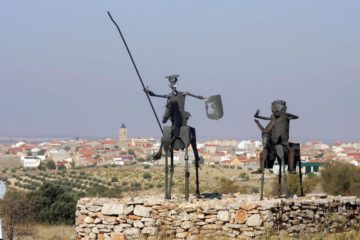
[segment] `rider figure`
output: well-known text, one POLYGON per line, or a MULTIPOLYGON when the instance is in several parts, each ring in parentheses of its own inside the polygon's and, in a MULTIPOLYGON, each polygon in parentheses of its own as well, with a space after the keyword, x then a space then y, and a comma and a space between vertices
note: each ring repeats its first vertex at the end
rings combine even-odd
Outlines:
MULTIPOLYGON (((257 110, 254 116, 256 118, 264 120, 270 120, 269 124, 266 127, 264 131, 268 133, 270 140, 268 144, 271 148, 275 150, 276 156, 281 159, 285 157, 285 153, 287 153, 289 149, 289 128, 290 120, 298 119, 298 116, 291 114, 286 112, 287 109, 286 102, 282 100, 276 100, 272 102, 271 108, 272 110, 272 114, 270 117, 266 117, 259 115, 261 110, 257 110)), ((257 172, 261 172, 261 168, 257 172)))
POLYGON ((156 94, 152 91, 148 89, 143 90, 151 96, 165 98, 167 98, 167 102, 165 112, 162 121, 163 125, 170 119, 172 123, 172 140, 176 139, 179 135, 181 125, 182 126, 187 126, 187 121, 191 115, 189 112, 185 111, 185 100, 186 96, 191 96, 202 100, 206 98, 205 97, 197 95, 192 94, 188 92, 181 92, 177 90, 177 83, 179 75, 171 75, 166 77, 169 81, 169 86, 171 89, 171 93, 164 95, 156 94), (173 116, 171 114, 174 110, 180 114, 177 116, 173 116))

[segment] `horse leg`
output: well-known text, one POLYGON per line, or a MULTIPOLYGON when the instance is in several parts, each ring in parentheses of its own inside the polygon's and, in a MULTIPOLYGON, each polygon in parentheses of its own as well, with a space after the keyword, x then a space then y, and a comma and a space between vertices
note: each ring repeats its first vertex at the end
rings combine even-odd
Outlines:
POLYGON ((185 154, 184 158, 185 162, 185 198, 187 202, 189 198, 189 179, 190 175, 188 163, 189 158, 188 155, 188 147, 186 147, 185 150, 185 154))
POLYGON ((196 139, 196 135, 195 128, 191 128, 191 144, 194 154, 195 158, 195 162, 196 186, 196 194, 198 198, 200 196, 199 183, 199 164, 200 158, 198 153, 196 139))
POLYGON ((170 173, 169 188, 169 199, 171 199, 172 185, 173 181, 174 167, 174 152, 172 148, 170 150, 170 161, 171 159, 170 168, 170 173))

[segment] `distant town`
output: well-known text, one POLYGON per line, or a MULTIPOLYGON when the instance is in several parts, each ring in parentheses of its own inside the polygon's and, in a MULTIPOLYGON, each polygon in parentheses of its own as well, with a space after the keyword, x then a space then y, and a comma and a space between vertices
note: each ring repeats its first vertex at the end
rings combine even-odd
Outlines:
MULTIPOLYGON (((20 141, 13 144, 0 144, 0 163, 4 161, 11 161, 18 162, 22 168, 39 168, 44 161, 53 161, 55 165, 56 169, 69 169, 77 167, 115 165, 127 165, 136 164, 151 165, 164 163, 164 157, 156 162, 152 160, 152 156, 156 153, 161 143, 150 137, 129 138, 127 127, 123 123, 118 134, 118 139, 86 140, 81 139, 61 140, 52 140, 39 143, 35 143, 20 141)), ((262 142, 255 140, 211 140, 203 142, 197 144, 201 158, 203 164, 210 165, 229 165, 250 167, 254 169, 259 167, 259 159, 262 148, 262 142)), ((345 162, 358 166, 360 162, 360 142, 353 143, 341 142, 334 144, 326 144, 319 141, 307 142, 301 144, 302 171, 305 173, 313 172, 318 173, 322 165, 327 161, 334 160, 345 162)), ((174 157, 175 164, 183 164, 183 151, 177 151, 174 157)), ((194 158, 190 154, 190 160, 194 158)))

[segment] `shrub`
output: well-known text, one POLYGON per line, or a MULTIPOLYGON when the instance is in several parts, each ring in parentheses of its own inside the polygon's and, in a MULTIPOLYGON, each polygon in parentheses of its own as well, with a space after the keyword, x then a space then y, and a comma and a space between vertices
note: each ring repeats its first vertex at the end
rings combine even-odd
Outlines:
MULTIPOLYGON (((288 193, 292 194, 296 194, 298 196, 302 195, 301 194, 300 183, 300 179, 298 174, 287 174, 287 189, 288 193)), ((315 175, 311 174, 310 174, 306 176, 303 176, 303 193, 305 194, 313 192, 315 188, 319 185, 320 181, 320 178, 315 175)), ((273 185, 272 193, 274 196, 278 194, 278 182, 277 179, 273 185)))
POLYGON ((239 174, 239 178, 245 181, 249 180, 250 179, 249 175, 245 172, 243 172, 239 174))
POLYGON ((111 178, 111 182, 118 182, 118 178, 114 176, 111 178))
POLYGON ((218 182, 217 190, 218 192, 227 193, 235 193, 240 192, 241 189, 240 188, 236 183, 236 182, 223 177, 222 179, 221 177, 219 184, 218 182))
POLYGON ((131 191, 137 191, 142 189, 141 183, 136 182, 132 182, 134 183, 131 183, 130 188, 131 191))
POLYGON ((152 178, 152 177, 151 173, 147 172, 143 173, 143 178, 148 180, 152 178))
POLYGON ((324 190, 326 193, 334 195, 354 195, 360 197, 360 168, 348 163, 343 163, 335 161, 330 161, 332 162, 327 163, 321 171, 321 183, 324 190))
POLYGON ((33 208, 33 212, 35 219, 39 222, 51 224, 67 224, 71 225, 74 224, 76 207, 76 197, 68 192, 67 192, 65 188, 59 185, 52 183, 44 183, 38 190, 34 191, 29 194, 29 204, 31 204, 33 208))
POLYGON ((4 226, 6 230, 7 239, 14 239, 15 235, 16 235, 16 231, 19 231, 19 226, 30 222, 31 218, 31 214, 32 210, 28 203, 28 196, 21 191, 17 191, 10 189, 0 203, 0 214, 4 222, 4 226))

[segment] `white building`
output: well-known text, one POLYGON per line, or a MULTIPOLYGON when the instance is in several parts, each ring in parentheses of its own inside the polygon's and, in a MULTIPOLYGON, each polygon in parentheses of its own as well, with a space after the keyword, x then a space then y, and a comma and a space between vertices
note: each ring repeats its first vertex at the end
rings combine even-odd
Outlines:
POLYGON ((25 168, 35 168, 39 167, 41 163, 41 159, 37 157, 31 156, 23 156, 25 157, 21 157, 21 161, 22 161, 24 169, 25 168))

